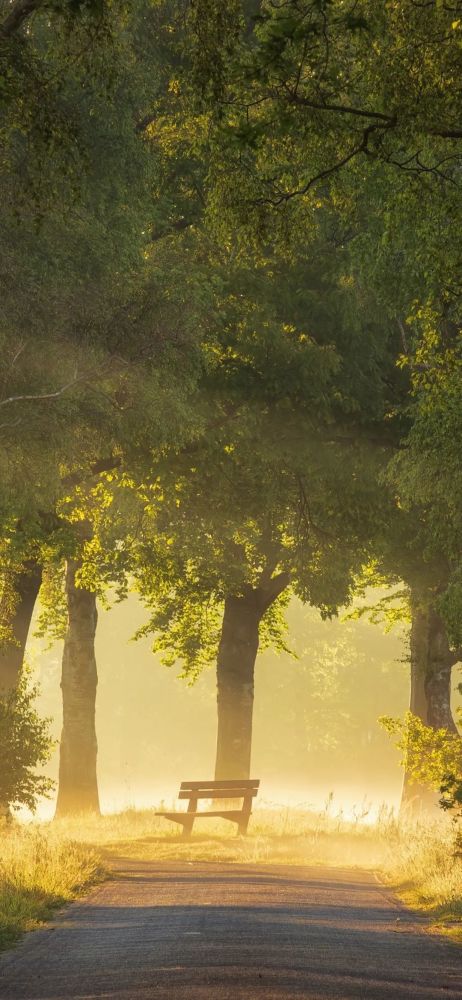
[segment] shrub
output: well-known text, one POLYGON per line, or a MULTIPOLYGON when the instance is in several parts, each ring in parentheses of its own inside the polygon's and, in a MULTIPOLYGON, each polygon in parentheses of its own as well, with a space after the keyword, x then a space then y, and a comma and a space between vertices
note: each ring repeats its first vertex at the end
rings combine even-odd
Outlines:
POLYGON ((36 773, 36 768, 48 760, 54 745, 49 733, 49 720, 39 718, 33 703, 37 693, 37 688, 29 685, 28 675, 24 672, 20 679, 18 686, 0 697, 0 803, 3 808, 25 806, 34 811, 39 797, 49 795, 54 784, 49 778, 36 773))
POLYGON ((451 732, 444 728, 436 729, 425 725, 419 717, 407 711, 404 721, 383 716, 379 721, 390 735, 396 738, 396 746, 403 754, 401 764, 413 782, 425 785, 439 791, 449 775, 457 776, 462 782, 462 741, 459 735, 451 732))

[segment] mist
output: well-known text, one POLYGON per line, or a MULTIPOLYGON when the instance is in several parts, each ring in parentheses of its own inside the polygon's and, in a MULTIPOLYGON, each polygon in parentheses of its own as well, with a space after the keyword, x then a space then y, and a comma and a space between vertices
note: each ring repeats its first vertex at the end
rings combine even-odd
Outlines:
MULTIPOLYGON (((380 715, 402 716, 409 703, 408 630, 404 624, 387 633, 364 618, 345 621, 346 611, 331 621, 323 621, 318 613, 293 598, 288 609, 288 644, 295 656, 264 650, 259 653, 256 666, 252 764, 252 774, 261 779, 260 803, 320 808, 332 794, 331 808, 350 816, 368 809, 372 818, 383 801, 396 808, 403 788, 400 755, 377 721, 380 715)), ((212 776, 216 739, 216 682, 214 669, 206 669, 193 685, 180 676, 177 668, 164 666, 147 639, 131 640, 142 621, 144 612, 135 595, 99 614, 96 647, 99 678, 96 711, 98 742, 98 778, 103 813, 130 807, 145 808, 162 801, 173 802, 181 780, 212 776)), ((45 641, 31 637, 26 654, 40 687, 37 707, 40 714, 51 718, 53 737, 59 739, 62 716, 60 684, 62 644, 56 643, 47 650, 45 641)), ((40 802, 38 816, 45 818, 54 814, 54 797, 40 802)), ((47 773, 57 782, 58 748, 47 765, 47 773)))

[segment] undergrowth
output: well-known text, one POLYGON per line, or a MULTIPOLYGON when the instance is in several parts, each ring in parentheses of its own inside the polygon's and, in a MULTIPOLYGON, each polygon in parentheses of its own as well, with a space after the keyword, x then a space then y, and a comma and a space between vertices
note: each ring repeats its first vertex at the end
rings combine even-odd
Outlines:
POLYGON ((399 834, 391 845, 383 864, 384 876, 398 892, 405 903, 426 913, 438 929, 444 929, 457 937, 462 937, 462 858, 460 830, 446 815, 434 821, 423 821, 400 825, 399 834))
POLYGON ((49 918, 56 907, 74 898, 84 889, 102 876, 102 865, 97 852, 89 845, 64 837, 61 831, 40 825, 21 826, 4 824, 0 829, 0 947, 5 947, 13 943, 23 931, 37 927, 40 923, 49 918))

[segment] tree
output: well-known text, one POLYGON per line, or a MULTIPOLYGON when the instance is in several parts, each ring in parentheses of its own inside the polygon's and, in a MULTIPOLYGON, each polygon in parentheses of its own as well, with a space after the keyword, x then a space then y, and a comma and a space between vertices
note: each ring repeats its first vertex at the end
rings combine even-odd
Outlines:
MULTIPOLYGON (((243 5, 244 17, 239 34, 222 65, 222 96, 218 108, 206 99, 213 135, 208 190, 209 210, 220 232, 236 234, 250 242, 283 244, 292 255, 301 239, 312 241, 327 217, 352 280, 370 293, 402 339, 394 359, 408 374, 410 395, 400 403, 407 410, 396 445, 400 447, 399 459, 394 465, 396 487, 404 504, 412 497, 424 506, 435 540, 443 535, 451 581, 446 599, 441 592, 437 604, 454 631, 459 616, 459 573, 455 554, 460 548, 457 498, 460 431, 460 333, 461 325, 460 266, 457 233, 461 216, 460 164, 462 135, 458 114, 461 51, 459 38, 462 24, 454 7, 436 2, 353 5, 309 0, 302 3, 259 3, 256 14, 243 5)), ((460 645, 453 630, 453 645, 460 645)))
POLYGON ((66 592, 68 611, 68 625, 65 639, 61 685, 63 694, 63 727, 60 748, 59 784, 56 813, 58 817, 87 811, 99 813, 99 800, 96 770, 97 743, 95 725, 95 704, 97 677, 94 643, 97 621, 96 594, 83 587, 79 587, 76 579, 79 567, 79 562, 71 558, 67 560, 66 575, 66 592))
MULTIPOLYGON (((0 334, 6 360, 0 398, 2 427, 0 515, 6 532, 20 532, 23 519, 53 519, 52 540, 41 539, 39 555, 67 559, 68 625, 62 693, 67 692, 60 803, 97 805, 94 718, 96 671, 93 646, 97 595, 114 583, 122 596, 132 572, 154 616, 149 624, 161 646, 182 658, 190 675, 218 651, 220 729, 218 773, 249 770, 254 661, 262 633, 281 643, 280 610, 289 587, 329 615, 350 596, 355 575, 371 553, 395 557, 389 572, 410 580, 414 594, 413 661, 424 662, 426 704, 441 716, 448 703, 448 652, 438 615, 455 607, 458 579, 448 535, 441 567, 426 530, 425 435, 434 382, 448 388, 457 364, 459 246, 451 225, 460 215, 458 90, 450 85, 460 69, 459 23, 445 5, 402 3, 346 8, 341 0, 227 5, 201 0, 178 11, 168 2, 111 10, 111 32, 106 10, 83 9, 69 33, 64 9, 50 11, 46 5, 14 6, 12 31, 0 28, 0 53, 9 79, 1 127, 6 140, 3 166, 4 325, 0 334), (406 501, 406 477, 420 480, 409 509, 426 547, 421 571, 416 548, 405 546, 413 568, 409 575, 395 544, 379 542, 397 506, 376 481, 395 449, 401 450, 391 476, 401 507, 406 501), (81 793, 81 747, 90 784, 81 793), (443 595, 447 562, 453 587, 443 595), (25 100, 40 78, 39 99, 25 100), (81 699, 75 697, 77 676, 82 678, 81 699), (423 195, 428 210, 416 220, 423 195)), ((25 546, 22 566, 37 554, 25 546)))
POLYGON ((436 596, 436 611, 445 619, 451 647, 458 650, 461 645, 460 612, 462 608, 460 584, 460 543, 462 538, 460 512, 461 483, 459 453, 462 428, 460 420, 460 366, 457 324, 445 334, 444 327, 438 324, 438 332, 433 351, 422 350, 422 368, 414 373, 412 406, 413 420, 404 451, 393 463, 392 474, 405 506, 417 502, 425 512, 429 539, 427 548, 446 565, 446 575, 436 596), (446 338, 446 345, 441 355, 438 347, 446 338))
MULTIPOLYGON (((366 558, 371 523, 381 509, 376 475, 387 449, 380 436, 379 417, 389 391, 386 335, 371 343, 369 324, 362 329, 343 308, 349 290, 328 281, 325 265, 320 294, 316 266, 301 258, 291 272, 282 271, 275 295, 273 281, 277 262, 247 265, 225 259, 226 278, 215 255, 213 272, 218 297, 213 313, 222 323, 205 347, 211 360, 202 380, 203 432, 175 452, 155 455, 128 466, 141 509, 129 528, 122 512, 119 521, 113 509, 98 529, 101 544, 94 556, 97 574, 110 581, 115 559, 122 573, 132 572, 153 615, 145 630, 155 632, 157 647, 182 660, 190 677, 219 653, 220 771, 246 773, 249 765, 254 665, 260 636, 281 642, 279 600, 289 586, 328 615, 348 599, 355 573, 366 558), (384 358, 383 373, 376 363, 368 386, 367 372, 371 355, 384 358), (357 348, 363 334, 365 351, 348 352, 351 339, 357 348), (367 433, 378 434, 372 449, 367 433), (358 402, 363 395, 368 401, 362 412, 358 402), (229 733, 233 733, 234 753, 230 751, 229 733), (324 288, 330 287, 331 295, 323 299, 324 288)), ((117 473, 120 492, 131 485, 117 473)))
MULTIPOLYGON (((460 658, 460 651, 454 647, 440 608, 441 596, 445 593, 450 569, 448 561, 434 543, 431 527, 431 511, 417 503, 414 496, 407 509, 399 496, 397 504, 393 488, 388 495, 388 518, 380 527, 373 545, 375 561, 366 574, 365 583, 400 586, 374 606, 365 606, 355 614, 369 613, 373 622, 387 622, 389 626, 403 620, 409 622, 410 714, 422 725, 437 732, 442 729, 459 737, 451 706, 453 668, 460 658)), ((434 796, 429 796, 426 786, 417 783, 411 770, 405 770, 402 805, 406 811, 434 805, 434 796)))
MULTIPOLYGON (((242 19, 240 36, 227 54, 223 46, 222 100, 208 105, 215 120, 218 145, 216 164, 218 184, 224 179, 225 151, 237 205, 245 200, 249 209, 288 207, 293 200, 313 209, 317 198, 337 190, 337 180, 348 185, 351 176, 357 186, 361 176, 386 174, 399 184, 404 176, 411 188, 415 177, 451 183, 456 177, 462 136, 458 114, 459 91, 452 82, 460 77, 461 62, 459 38, 461 24, 451 7, 434 1, 422 6, 405 1, 381 8, 373 2, 362 3, 360 11, 337 0, 293 2, 278 5, 264 1, 242 19)), ((216 12, 211 6, 207 14, 211 31, 216 20, 216 12)), ((212 78, 214 70, 210 59, 209 72, 212 78)))
MULTIPOLYGON (((15 551, 15 571, 32 562, 68 561, 69 605, 73 613, 65 656, 65 677, 91 674, 95 667, 89 639, 85 656, 74 640, 86 617, 87 636, 94 630, 95 594, 85 603, 72 569, 72 561, 82 555, 59 505, 77 489, 91 488, 100 473, 120 466, 125 449, 133 453, 188 437, 195 418, 188 399, 193 393, 200 353, 193 315, 184 310, 185 295, 166 280, 171 268, 170 247, 155 247, 150 238, 154 223, 162 223, 172 205, 153 206, 152 194, 163 179, 160 161, 138 128, 148 87, 163 87, 164 37, 168 29, 164 14, 138 3, 130 12, 111 7, 111 38, 104 10, 96 19, 84 9, 69 33, 65 11, 53 12, 37 4, 27 32, 17 23, 14 37, 2 35, 0 56, 11 84, 3 98, 1 126, 6 148, 0 172, 5 195, 2 205, 2 293, 0 423, 0 513, 5 552, 15 551), (24 99, 39 75, 40 116, 36 117, 36 98, 24 99)), ((82 723, 66 700, 64 744, 67 764, 62 773, 60 807, 73 797, 70 780, 64 794, 64 776, 79 772, 79 746, 68 731, 82 723)), ((9 557, 1 567, 4 596, 5 636, 18 632, 9 557)), ((87 700, 87 728, 94 726, 94 692, 87 700)), ((18 664, 22 647, 13 639, 18 664)))

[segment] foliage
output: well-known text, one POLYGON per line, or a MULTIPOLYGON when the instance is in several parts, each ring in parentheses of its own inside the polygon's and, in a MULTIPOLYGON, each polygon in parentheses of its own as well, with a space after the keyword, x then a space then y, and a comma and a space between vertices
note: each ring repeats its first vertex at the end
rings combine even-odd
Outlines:
POLYGON ((16 213, 27 215, 32 206, 37 220, 42 220, 57 199, 65 198, 68 204, 76 198, 90 166, 91 151, 85 105, 90 94, 95 102, 113 94, 117 86, 116 61, 124 42, 122 30, 124 21, 124 5, 103 0, 65 0, 61 4, 45 0, 31 0, 27 3, 0 3, 0 136, 2 144, 2 166, 6 167, 16 213))
POLYGON ((457 775, 462 778, 462 742, 459 736, 444 729, 436 729, 426 726, 420 718, 408 711, 403 721, 384 716, 379 720, 389 735, 395 739, 396 745, 403 754, 401 763, 412 782, 425 785, 436 790, 442 789, 448 779, 448 775, 457 775))
POLYGON ((34 631, 34 635, 39 638, 47 638, 50 647, 54 642, 64 639, 67 631, 67 607, 65 589, 65 569, 61 560, 57 563, 50 560, 45 564, 40 591, 40 612, 37 619, 34 631))
MULTIPOLYGON (((374 604, 358 604, 345 615, 345 620, 359 620, 365 616, 371 623, 382 626, 384 632, 387 633, 397 626, 410 621, 409 594, 407 588, 393 588, 388 592, 380 595, 374 604)), ((366 586, 373 584, 376 588, 387 585, 387 578, 374 572, 374 567, 367 568, 356 592, 356 598, 364 598, 366 586)))
POLYGON ((460 551, 462 536, 462 523, 460 515, 460 498, 462 494, 462 484, 460 464, 460 446, 462 439, 461 406, 461 364, 458 326, 454 325, 452 332, 447 334, 448 348, 435 358, 436 346, 432 358, 425 362, 425 371, 419 376, 414 388, 413 421, 404 452, 396 458, 391 467, 391 477, 398 486, 403 504, 409 509, 417 503, 425 513, 427 539, 426 548, 433 558, 445 559, 447 564, 445 588, 438 601, 439 608, 447 624, 451 644, 457 648, 462 643, 461 620, 462 601, 460 551))
MULTIPOLYGON (((392 464, 388 484, 409 516, 405 521, 418 524, 413 561, 421 550, 431 572, 435 562, 437 576, 455 576, 442 606, 454 642, 459 644, 460 590, 458 585, 460 540, 460 331, 462 323, 458 232, 462 219, 460 171, 462 134, 457 109, 460 99, 462 23, 457 5, 411 2, 346 4, 341 0, 275 3, 263 1, 248 13, 239 41, 226 59, 226 89, 219 106, 209 104, 212 136, 207 192, 209 216, 222 238, 273 248, 294 260, 302 243, 314 253, 321 234, 328 233, 346 280, 360 291, 365 288, 396 334, 394 362, 403 376, 401 391, 395 395, 381 427, 390 429, 398 456, 392 464)), ((401 573, 398 544, 393 572, 401 573)))
MULTIPOLYGON (((220 616, 226 593, 240 594, 245 586, 257 587, 283 571, 296 594, 318 606, 327 618, 349 599, 355 573, 366 556, 376 482, 360 448, 349 452, 349 463, 341 465, 342 447, 333 445, 321 452, 318 439, 302 432, 299 411, 292 427, 287 407, 284 434, 278 439, 279 421, 271 411, 256 413, 243 405, 242 413, 205 441, 157 463, 155 480, 134 484, 139 503, 139 512, 132 511, 132 527, 117 512, 124 509, 122 493, 134 487, 128 483, 115 494, 115 505, 99 523, 100 549, 86 552, 92 566, 109 579, 115 568, 135 576, 137 586, 152 615, 139 634, 155 632, 155 647, 165 652, 168 662, 179 656, 191 677, 214 656, 218 643, 220 616), (341 469, 342 501, 334 506, 331 497, 341 469), (101 553, 108 553, 108 559, 97 568, 101 553)), ((270 638, 283 649, 281 601, 264 618, 262 636, 263 645, 270 638)))
POLYGON ((441 796, 440 801, 440 805, 442 809, 447 810, 456 811, 457 818, 462 819, 462 775, 451 772, 445 775, 440 787, 441 796))
POLYGON ((0 776, 0 802, 13 807, 25 806, 34 812, 38 797, 50 795, 54 783, 49 779, 36 773, 36 767, 48 760, 54 745, 48 733, 49 720, 40 719, 33 705, 37 692, 37 688, 29 686, 27 674, 24 671, 17 687, 0 698, 0 744, 2 764, 0 776))
POLYGON ((22 563, 21 558, 22 554, 21 550, 22 546, 15 546, 15 534, 8 525, 5 525, 3 536, 0 541, 0 557, 2 568, 2 573, 0 593, 0 649, 2 650, 15 640, 12 634, 11 624, 17 607, 18 597, 14 585, 16 573, 20 570, 22 563))
POLYGON ((225 159, 235 206, 244 202, 254 218, 282 207, 287 213, 307 209, 314 215, 328 195, 342 197, 340 185, 354 181, 358 197, 360 181, 365 181, 370 196, 369 177, 379 181, 377 196, 384 194, 381 179, 396 185, 395 191, 416 191, 416 180, 424 179, 425 191, 457 180, 460 134, 457 108, 460 91, 453 81, 460 78, 461 61, 460 36, 462 25, 449 5, 433 3, 422 5, 404 2, 378 6, 373 0, 361 4, 361 10, 340 0, 291 2, 281 5, 263 1, 242 29, 240 45, 227 60, 228 88, 217 118, 217 183, 224 182, 225 159))
MULTIPOLYGON (((192 228, 180 237, 167 237, 153 246, 153 261, 163 256, 168 243, 170 300, 185 288, 202 353, 202 367, 197 369, 193 422, 178 431, 176 441, 127 443, 118 468, 69 491, 57 505, 61 519, 74 524, 85 518, 92 524, 93 538, 84 544, 83 580, 101 596, 114 583, 119 597, 125 596, 133 576, 153 616, 139 634, 155 633, 155 645, 170 662, 177 656, 184 661, 190 678, 213 657, 218 642, 220 614, 227 593, 239 593, 244 586, 257 586, 262 572, 287 572, 297 593, 330 615, 348 599, 377 520, 383 518, 385 500, 377 489, 377 475, 387 451, 380 448, 380 419, 387 405, 394 371, 387 331, 372 315, 367 300, 359 314, 354 289, 340 279, 327 242, 319 247, 324 253, 321 266, 302 251, 294 264, 249 253, 237 254, 212 241, 209 233, 192 228), (367 437, 377 432, 379 447, 371 448, 367 437)), ((267 612, 262 625, 262 644, 270 638, 284 649, 280 602, 267 612)))
POLYGON ((0 519, 2 530, 2 583, 6 630, 15 598, 5 600, 12 577, 9 567, 33 556, 48 564, 43 595, 58 632, 63 626, 62 594, 57 604, 56 565, 79 548, 78 532, 60 509, 76 489, 96 491, 101 470, 119 466, 126 451, 132 456, 188 438, 196 421, 191 402, 201 364, 196 318, 205 292, 199 276, 191 272, 187 247, 156 244, 153 229, 168 226, 172 202, 158 194, 167 187, 161 159, 138 127, 148 95, 163 89, 165 69, 173 55, 164 44, 170 25, 163 5, 112 5, 108 20, 105 5, 76 5, 72 22, 63 9, 39 3, 12 39, 0 42, 0 57, 16 87, 2 95, 0 126, 5 143, 0 172, 4 193, 1 212, 2 296, 0 391, 0 519), (41 85, 28 103, 25 98, 39 76, 41 85))
MULTIPOLYGON (((77 157, 78 186, 70 199, 66 187, 66 167, 53 142, 38 154, 37 178, 59 182, 58 191, 30 193, 26 185, 19 207, 14 178, 25 180, 17 165, 5 153, 0 170, 5 195, 1 209, 2 295, 0 398, 0 515, 15 524, 20 517, 52 511, 68 479, 82 469, 84 477, 99 460, 120 461, 120 446, 147 447, 157 438, 172 441, 193 417, 187 402, 200 364, 191 287, 186 258, 181 270, 177 254, 173 268, 169 247, 161 249, 150 238, 155 221, 167 226, 172 205, 165 198, 158 206, 152 203, 164 180, 161 158, 137 128, 148 94, 163 86, 163 38, 167 30, 156 4, 148 10, 141 2, 128 10, 111 5, 112 40, 87 48, 85 31, 86 13, 70 33, 39 12, 21 45, 41 51, 50 78, 55 80, 66 121, 78 120, 79 137, 70 152, 77 157), (41 28, 53 38, 43 40, 41 28)), ((28 133, 28 104, 19 99, 7 104, 19 116, 25 148, 19 150, 30 170, 34 169, 36 132, 28 133)), ((18 141, 17 121, 8 126, 12 144, 18 141)), ((53 135, 60 143, 60 126, 54 122, 53 135)))

